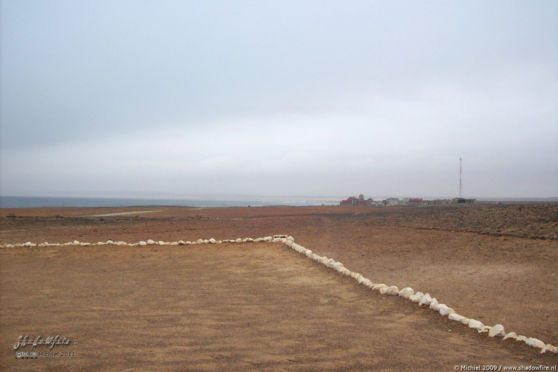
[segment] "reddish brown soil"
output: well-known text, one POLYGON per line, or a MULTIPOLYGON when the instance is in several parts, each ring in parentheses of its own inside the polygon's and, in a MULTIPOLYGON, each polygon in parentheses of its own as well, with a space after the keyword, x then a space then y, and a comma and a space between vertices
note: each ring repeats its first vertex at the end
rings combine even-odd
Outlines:
MULTIPOLYGON (((397 298, 376 295, 279 245, 253 245, 198 247, 101 247, 25 248, 0 250, 2 367, 8 367, 122 369, 127 366, 152 370, 158 367, 182 369, 348 369, 416 369, 451 370, 454 364, 557 364, 557 355, 541 356, 532 348, 486 337, 397 298), (70 360, 15 360, 11 347, 21 333, 47 335, 50 331, 74 337, 81 343, 71 347, 80 357, 70 360)), ((489 324, 502 323, 508 329, 558 345, 558 243, 554 236, 558 208, 557 204, 514 206, 470 206, 463 208, 391 208, 381 209, 324 207, 231 208, 215 209, 169 208, 24 209, 0 211, 0 242, 139 240, 193 240, 201 237, 222 239, 283 233, 292 234, 297 242, 323 255, 333 257, 372 280, 426 291, 465 315, 489 324), (85 215, 150 209, 160 211, 136 216, 80 217, 85 215), (500 223, 493 218, 503 218, 510 229, 502 230, 500 223)))

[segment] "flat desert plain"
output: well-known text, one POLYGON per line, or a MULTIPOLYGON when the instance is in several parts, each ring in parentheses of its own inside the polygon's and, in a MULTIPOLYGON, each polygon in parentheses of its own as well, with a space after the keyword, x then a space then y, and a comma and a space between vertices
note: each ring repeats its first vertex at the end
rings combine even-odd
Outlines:
MULTIPOLYGON (((469 366, 556 366, 558 354, 539 354, 537 350, 515 341, 489 337, 398 297, 383 296, 277 243, 244 243, 211 245, 84 246, 0 248, 0 369, 5 370, 121 370, 125 369, 162 370, 461 370, 469 366), (13 347, 20 335, 70 337, 71 345, 24 347, 18 350, 44 353, 37 359, 16 359, 13 347)), ((508 330, 558 345, 558 204, 551 204, 371 208, 337 207, 180 208, 176 207, 0 209, 0 243, 122 240, 130 243, 148 239, 170 241, 204 238, 227 239, 287 234, 308 249, 342 262, 346 267, 376 282, 428 292, 460 313, 489 325, 500 323, 508 330)))

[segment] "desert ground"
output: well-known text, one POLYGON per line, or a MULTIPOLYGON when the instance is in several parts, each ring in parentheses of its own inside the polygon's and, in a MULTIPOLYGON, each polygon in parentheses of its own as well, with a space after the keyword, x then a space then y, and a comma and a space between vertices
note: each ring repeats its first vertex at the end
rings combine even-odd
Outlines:
MULTIPOLYGON (((32 247, 0 249, 0 368, 4 370, 131 369, 159 370, 454 370, 454 366, 497 365, 506 366, 557 365, 558 354, 539 354, 537 350, 515 341, 489 337, 397 297, 381 296, 279 244, 267 243, 211 245, 173 246, 32 247), (54 351, 72 353, 73 357, 16 360, 13 347, 20 335, 61 335, 77 340, 78 344, 55 346, 54 351)), ((490 325, 501 323, 509 330, 558 346, 558 204, 529 204, 375 208, 361 207, 295 207, 195 208, 172 207, 0 209, 0 243, 124 240, 130 243, 148 239, 170 241, 204 238, 227 239, 289 234, 305 247, 339 261, 373 281, 428 292, 460 313, 490 325)))

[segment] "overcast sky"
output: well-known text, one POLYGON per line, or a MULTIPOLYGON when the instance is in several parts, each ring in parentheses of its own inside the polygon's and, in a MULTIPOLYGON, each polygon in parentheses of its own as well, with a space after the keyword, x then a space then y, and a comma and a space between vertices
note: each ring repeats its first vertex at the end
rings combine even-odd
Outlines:
POLYGON ((463 194, 470 197, 558 197, 558 1, 111 1, 50 1, 2 0, 1 5, 0 124, 0 195, 105 195, 136 196, 214 194, 343 196, 361 193, 371 196, 457 196, 460 155, 464 160, 463 194))

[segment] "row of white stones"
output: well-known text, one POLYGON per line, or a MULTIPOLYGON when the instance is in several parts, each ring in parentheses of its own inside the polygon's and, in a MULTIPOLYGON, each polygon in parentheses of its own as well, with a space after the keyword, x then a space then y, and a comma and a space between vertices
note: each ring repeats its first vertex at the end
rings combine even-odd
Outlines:
POLYGON ((488 333, 488 337, 503 337, 504 340, 511 339, 524 342, 531 347, 539 348, 543 354, 548 351, 558 354, 558 347, 552 345, 535 338, 518 335, 514 332, 506 333, 503 326, 500 323, 493 326, 488 326, 477 320, 468 318, 455 312, 454 309, 442 303, 428 293, 424 293, 419 291, 415 292, 412 288, 408 287, 401 289, 394 285, 390 286, 382 283, 374 283, 360 274, 347 269, 342 263, 326 256, 321 256, 314 253, 310 250, 294 242, 294 238, 289 236, 281 240, 284 244, 296 251, 319 263, 344 275, 351 277, 360 284, 377 291, 381 294, 399 296, 415 303, 421 306, 427 306, 434 311, 439 312, 442 316, 446 316, 451 320, 462 323, 470 328, 475 329, 480 333, 488 333))
POLYGON ((107 245, 130 246, 165 245, 175 246, 180 245, 238 243, 265 242, 282 243, 299 253, 338 272, 355 280, 360 284, 378 292, 383 295, 390 295, 399 296, 422 306, 426 306, 451 320, 461 323, 481 333, 488 333, 488 337, 503 337, 504 340, 511 339, 522 342, 532 347, 540 349, 542 353, 548 352, 558 353, 558 347, 548 344, 536 338, 523 336, 513 332, 506 333, 503 325, 499 324, 488 326, 478 320, 472 319, 456 313, 454 309, 442 303, 428 293, 424 293, 420 291, 415 292, 412 288, 408 287, 401 289, 394 285, 390 286, 382 283, 374 283, 360 274, 347 269, 342 263, 326 256, 321 256, 294 242, 294 237, 286 235, 275 235, 257 238, 240 238, 224 240, 208 239, 199 239, 195 241, 185 241, 181 240, 172 242, 148 240, 135 243, 129 243, 122 241, 108 240, 104 242, 90 243, 76 240, 64 243, 34 243, 30 242, 10 244, 0 244, 0 248, 32 247, 67 246, 100 246, 107 245))
MULTIPOLYGON (((275 237, 269 236, 268 237, 254 238, 241 238, 226 240, 217 240, 213 238, 207 239, 199 239, 195 241, 187 241, 181 240, 172 242, 160 241, 155 241, 151 239, 144 240, 134 243, 128 243, 124 241, 112 241, 114 240, 100 241, 95 243, 83 242, 76 240, 63 243, 51 243, 47 242, 41 243, 25 242, 27 243, 0 244, 0 248, 32 247, 70 246, 101 246, 106 245, 129 246, 165 245, 175 246, 178 245, 213 244, 234 243, 263 242, 272 242, 275 237)), ((283 235, 276 235, 280 237, 286 237, 283 235)))

